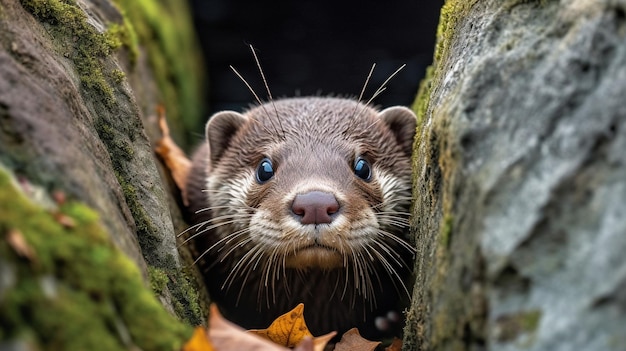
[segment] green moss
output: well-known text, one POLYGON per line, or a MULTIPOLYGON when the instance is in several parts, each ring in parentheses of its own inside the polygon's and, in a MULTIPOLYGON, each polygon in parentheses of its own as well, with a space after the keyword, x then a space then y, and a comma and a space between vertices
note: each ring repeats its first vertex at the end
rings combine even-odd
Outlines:
POLYGON ((171 292, 176 302, 174 306, 176 314, 192 325, 199 325, 203 323, 205 315, 199 303, 200 299, 197 289, 189 275, 179 272, 173 276, 175 277, 168 282, 168 288, 171 292))
POLYGON ((119 171, 122 165, 114 161, 114 167, 116 170, 116 177, 121 187, 127 204, 135 221, 138 240, 145 258, 148 264, 155 267, 163 268, 163 263, 159 261, 159 256, 148 254, 156 252, 160 240, 156 229, 149 218, 139 200, 135 186, 127 181, 125 177, 123 177, 119 171))
POLYGON ((432 65, 427 68, 425 76, 420 83, 417 95, 412 107, 413 111, 416 113, 418 120, 418 125, 421 125, 425 115, 426 115, 431 89, 434 68, 432 65))
POLYGON ((131 44, 132 38, 132 31, 125 25, 112 24, 107 32, 100 33, 91 25, 87 23, 87 17, 83 11, 73 0, 20 0, 23 7, 40 21, 46 24, 49 31, 58 41, 58 50, 65 56, 69 57, 73 62, 82 84, 88 90, 95 93, 96 100, 104 102, 106 106, 112 106, 115 102, 113 98, 113 89, 109 81, 111 79, 110 74, 104 67, 102 62, 116 49, 123 45, 128 44, 132 52, 136 52, 131 44))
POLYGON ((175 126, 182 126, 189 131, 197 131, 201 126, 201 117, 203 113, 202 88, 202 83, 203 72, 198 51, 198 47, 186 5, 182 2, 175 0, 156 1, 148 0, 114 0, 133 25, 134 30, 141 45, 145 50, 147 59, 151 66, 157 82, 167 113, 174 136, 181 144, 185 144, 186 139, 175 126))
POLYGON ((33 204, 19 192, 8 174, 0 168, 0 237, 0 266, 5 274, 12 277, 10 285, 0 290, 0 340, 26 339, 42 350, 106 350, 117 349, 176 350, 189 337, 191 330, 168 314, 144 285, 138 268, 112 244, 100 223, 97 214, 82 204, 69 203, 52 213, 33 204), (33 252, 32 256, 22 257, 4 239, 9 232, 20 234, 33 252), (72 218, 74 225, 62 226, 57 219, 60 215, 72 218))
POLYGON ((117 69, 112 71, 112 76, 116 83, 120 84, 121 83, 125 80, 126 76, 126 74, 122 71, 117 69))
POLYGON ((123 10, 120 10, 123 20, 122 24, 113 23, 109 25, 106 35, 109 46, 114 49, 121 47, 125 47, 129 53, 129 60, 132 66, 135 65, 139 55, 138 39, 131 22, 128 19, 123 10))
POLYGON ((542 314, 540 310, 536 310, 534 311, 530 311, 525 313, 522 320, 522 328, 527 331, 532 332, 536 330, 538 326, 541 319, 542 314))
POLYGON ((542 312, 539 310, 533 310, 529 311, 523 311, 518 313, 499 317, 496 321, 498 333, 497 338, 500 341, 510 341, 516 339, 519 335, 529 333, 535 332, 541 320, 542 312))
POLYGON ((443 63, 453 41, 454 36, 459 21, 479 0, 447 0, 441 10, 437 32, 437 40, 434 52, 433 64, 428 68, 425 76, 420 84, 416 99, 413 104, 413 109, 418 117, 420 123, 427 114, 434 77, 441 74, 443 69, 443 63))
POLYGON ((166 273, 162 270, 154 267, 148 266, 148 276, 151 288, 155 293, 161 294, 164 290, 169 280, 166 273))
POLYGON ((115 169, 119 170, 122 166, 122 161, 132 161, 135 152, 132 145, 128 142, 124 136, 120 136, 118 131, 107 121, 103 119, 99 119, 95 126, 99 136, 107 146, 108 151, 112 154, 112 159, 115 169))
POLYGON ((440 225, 439 244, 440 248, 447 250, 450 245, 450 238, 452 233, 453 227, 453 217, 449 214, 444 216, 442 224, 440 225))
POLYGON ((465 15, 479 0, 447 0, 441 10, 439 24, 437 30, 437 42, 434 57, 436 62, 440 62, 446 56, 455 34, 459 22, 465 15))

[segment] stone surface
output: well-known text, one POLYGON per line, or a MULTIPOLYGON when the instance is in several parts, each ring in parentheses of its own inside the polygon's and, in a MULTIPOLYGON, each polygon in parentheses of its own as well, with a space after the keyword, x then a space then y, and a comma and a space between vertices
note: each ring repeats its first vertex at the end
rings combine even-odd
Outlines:
POLYGON ((114 245, 96 213, 85 205, 55 193, 54 200, 46 196, 47 191, 23 179, 18 180, 0 165, 0 226, 2 233, 0 244, 0 350, 159 350, 168 351, 179 349, 190 336, 193 329, 167 312, 157 300, 154 292, 147 287, 138 267, 114 245))
POLYGON ((62 1, 0 0, 0 136, 0 163, 31 183, 41 185, 50 192, 58 190, 65 192, 69 198, 82 201, 97 210, 112 239, 141 269, 144 275, 167 274, 167 285, 158 291, 164 305, 181 317, 198 324, 202 319, 197 303, 197 297, 177 250, 176 233, 170 211, 170 197, 161 177, 152 148, 144 127, 160 99, 160 89, 153 68, 145 54, 145 42, 138 38, 130 22, 113 2, 107 1, 62 1), (138 98, 129 82, 142 88, 138 98))
POLYGON ((626 1, 485 1, 447 1, 442 11, 435 63, 415 105, 421 119, 416 146, 413 226, 418 249, 416 286, 405 332, 405 349, 434 350, 626 350, 626 295, 626 189, 626 1))

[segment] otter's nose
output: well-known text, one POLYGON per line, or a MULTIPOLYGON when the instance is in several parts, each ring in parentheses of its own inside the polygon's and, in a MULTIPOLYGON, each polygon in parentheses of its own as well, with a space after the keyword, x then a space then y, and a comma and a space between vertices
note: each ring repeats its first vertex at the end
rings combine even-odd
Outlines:
POLYGON ((300 221, 303 224, 328 224, 332 222, 331 215, 339 211, 340 206, 333 194, 319 191, 312 191, 310 192, 296 195, 293 201, 291 208, 292 211, 300 221))

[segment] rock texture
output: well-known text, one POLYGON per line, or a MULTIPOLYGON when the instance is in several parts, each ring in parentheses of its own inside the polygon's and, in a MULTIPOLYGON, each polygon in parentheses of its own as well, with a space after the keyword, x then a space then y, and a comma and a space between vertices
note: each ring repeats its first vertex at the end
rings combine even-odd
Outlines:
POLYGON ((626 1, 595 0, 537 1, 447 1, 442 11, 435 62, 423 84, 415 107, 421 119, 415 150, 415 202, 413 224, 418 252, 416 267, 417 280, 405 333, 405 350, 626 350, 626 259, 626 104, 626 1))
MULTIPOLYGON (((150 63, 159 53, 153 50, 147 55, 149 43, 134 26, 155 26, 155 22, 144 23, 134 9, 133 24, 126 15, 132 12, 109 1, 13 0, 0 0, 0 163, 31 183, 41 185, 49 192, 60 190, 70 198, 84 202, 96 210, 116 245, 130 257, 152 281, 164 304, 173 312, 192 323, 199 323, 202 319, 195 291, 177 251, 176 232, 170 212, 170 198, 159 172, 152 148, 144 127, 164 94, 155 77, 168 72, 171 82, 177 82, 179 75, 166 70, 157 72, 150 63)), ((165 11, 161 16, 164 26, 173 20, 165 11)), ((188 47, 187 58, 197 54, 188 47)), ((157 33, 169 33, 162 29, 157 33)))

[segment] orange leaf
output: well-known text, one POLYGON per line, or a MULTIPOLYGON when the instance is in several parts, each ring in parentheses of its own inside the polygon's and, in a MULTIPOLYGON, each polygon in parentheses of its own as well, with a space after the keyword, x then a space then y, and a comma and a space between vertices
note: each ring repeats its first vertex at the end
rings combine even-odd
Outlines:
POLYGON ((182 351, 215 351, 208 339, 208 333, 206 329, 202 327, 196 327, 192 336, 190 340, 183 346, 182 351))
POLYGON ((360 334, 356 328, 352 328, 343 335, 339 343, 337 343, 334 350, 337 351, 372 351, 376 349, 380 342, 374 342, 363 338, 360 334))
POLYGON ((394 338, 392 344, 385 348, 385 351, 401 351, 402 347, 402 340, 397 338, 394 338))
POLYGON ((273 343, 256 335, 246 332, 245 330, 223 318, 213 303, 210 308, 209 331, 209 340, 214 347, 216 351, 291 351, 291 350, 273 343))
POLYGON ((291 311, 277 318, 267 329, 259 330, 249 330, 248 332, 261 336, 280 345, 292 348, 301 342, 306 336, 313 337, 306 325, 303 314, 304 308, 304 304, 300 303, 291 311))
POLYGON ((188 205, 187 195, 185 183, 191 167, 191 162, 171 137, 170 134, 165 115, 165 109, 160 105, 157 110, 159 122, 159 126, 163 135, 161 139, 156 142, 155 152, 164 162, 178 188, 181 190, 182 197, 184 205, 188 205))

